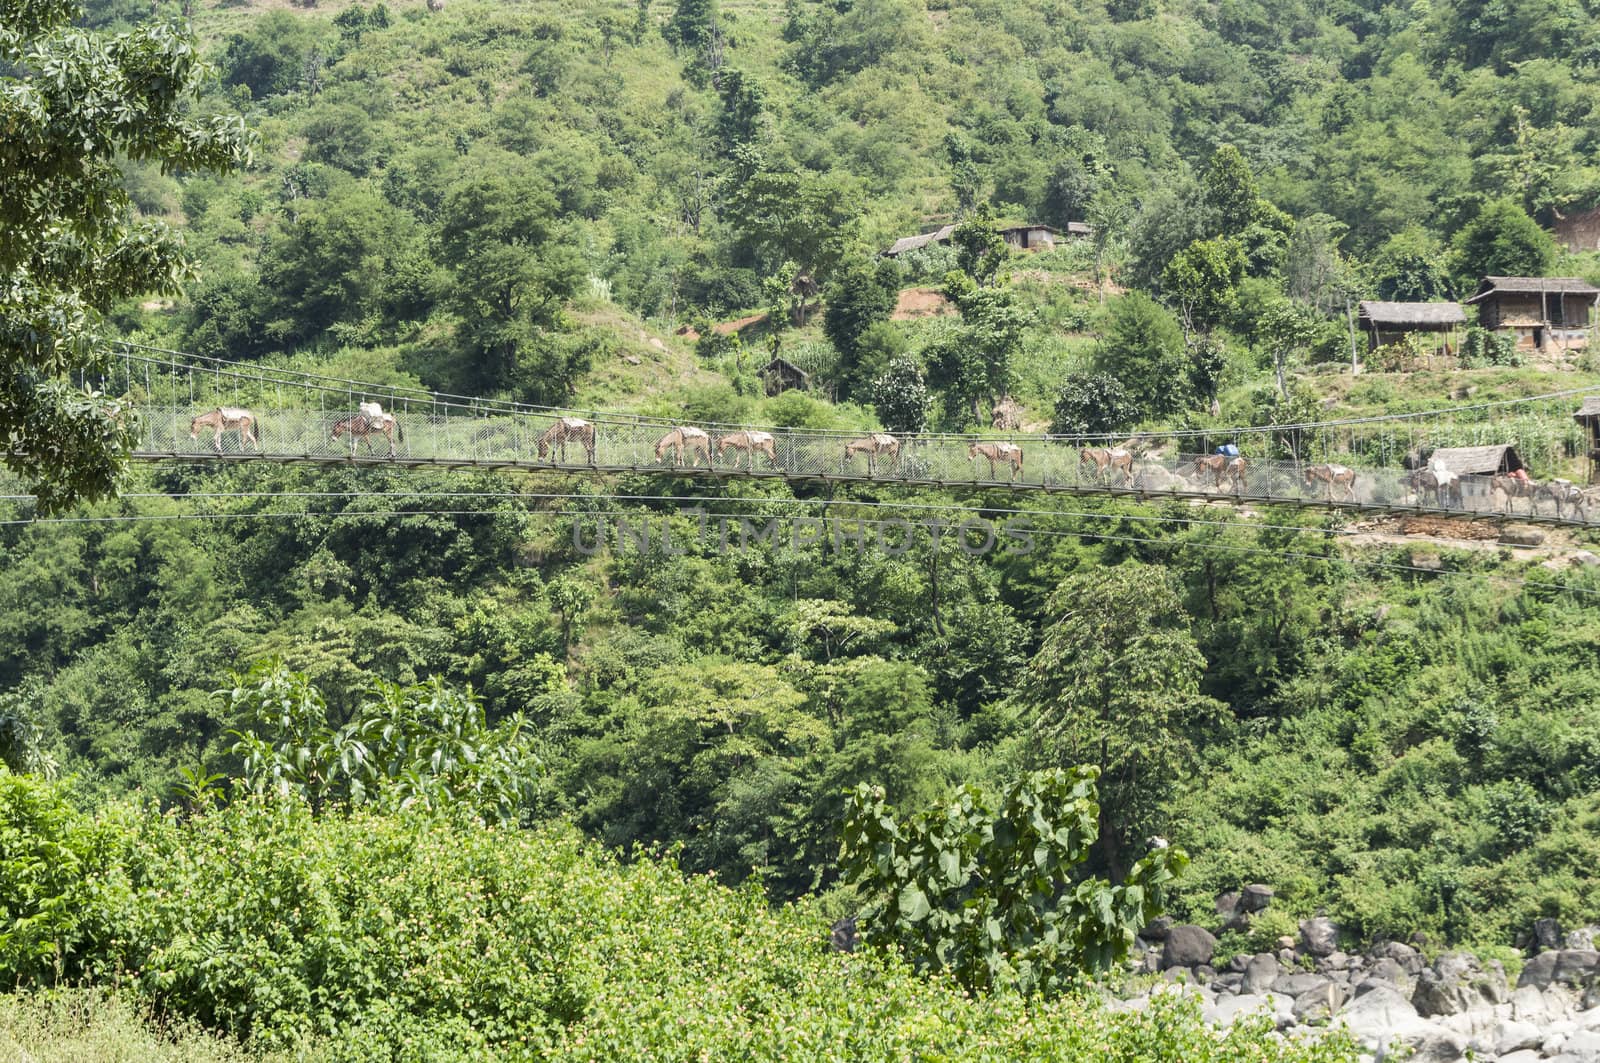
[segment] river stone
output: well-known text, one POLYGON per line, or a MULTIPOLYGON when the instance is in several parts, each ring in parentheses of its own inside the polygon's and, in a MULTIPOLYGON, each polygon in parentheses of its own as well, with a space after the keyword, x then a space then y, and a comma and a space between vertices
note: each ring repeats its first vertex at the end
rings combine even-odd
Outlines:
POLYGON ((1432 1025, 1420 1017, 1409 1001, 1395 989, 1379 987, 1348 1002, 1338 1014, 1338 1019, 1347 1024, 1352 1034, 1370 1051, 1393 1045, 1399 1041, 1419 1038, 1433 1031, 1432 1025))
POLYGON ((1240 894, 1239 908, 1245 912, 1252 914, 1265 910, 1269 905, 1274 895, 1273 887, 1262 884, 1252 884, 1244 887, 1240 894))
POLYGON ((1281 973, 1281 967, 1276 958, 1270 953, 1261 953, 1249 958, 1244 971, 1241 986, 1241 992, 1255 994, 1271 989, 1281 973))
POLYGON ((1210 1023, 1225 1026, 1232 1025, 1239 1017, 1263 1009, 1276 1017, 1276 1009, 1267 995, 1242 993, 1237 995, 1219 998, 1216 1003, 1205 1010, 1204 1017, 1210 1023))
POLYGON ((1576 1055, 1593 1059, 1600 1059, 1600 1032, 1593 1029, 1580 1029, 1569 1034, 1561 1047, 1562 1053, 1576 1055))
POLYGON ((1557 959, 1553 979, 1558 983, 1576 986, 1581 985, 1600 970, 1600 953, 1593 949, 1566 949, 1556 953, 1557 959))
POLYGON ((1331 980, 1324 980, 1325 985, 1303 993, 1295 999, 1293 1014, 1298 1021, 1305 1023, 1330 1018, 1345 1002, 1349 995, 1348 988, 1331 980))
POLYGON ((1522 1049, 1497 1058, 1496 1063, 1543 1063, 1540 1053, 1533 1049, 1522 1049))
POLYGON ((1363 984, 1374 979, 1398 987, 1411 983, 1411 978, 1403 967, 1395 960, 1386 957, 1374 961, 1367 971, 1363 984))
POLYGON ((1419 974, 1411 1001, 1422 1016, 1427 1017, 1457 1014, 1474 1006, 1482 999, 1479 993, 1470 983, 1469 978, 1475 973, 1475 961, 1461 954, 1447 953, 1439 957, 1431 968, 1426 968, 1419 974))
POLYGON ((1162 954, 1162 964, 1163 968, 1184 967, 1189 968, 1209 964, 1214 954, 1216 939, 1210 932, 1199 926, 1186 924, 1172 927, 1167 935, 1162 954))
POLYGON ((1299 972, 1282 974, 1272 984, 1271 991, 1293 997, 1297 997, 1331 982, 1331 980, 1321 975, 1299 972))
POLYGON ((1535 943, 1541 951, 1559 949, 1562 945, 1563 931, 1558 921, 1553 918, 1542 918, 1535 921, 1533 929, 1535 943))
POLYGON ((1499 1024, 1493 1032, 1492 1040, 1495 1054, 1502 1056, 1525 1049, 1538 1049, 1542 1044, 1546 1035, 1543 1029, 1535 1024, 1509 1020, 1499 1024))
POLYGON ((1382 943, 1369 950, 1368 955, 1376 959, 1389 959, 1395 961, 1410 977, 1415 977, 1426 965, 1418 951, 1409 945, 1393 941, 1382 943))
POLYGON ((1551 984, 1554 978, 1557 956, 1555 952, 1544 952, 1532 958, 1524 965, 1518 980, 1518 988, 1530 987, 1538 989, 1542 989, 1551 984))
POLYGON ((1305 952, 1315 957, 1327 957, 1337 950, 1339 926, 1323 915, 1302 922, 1300 929, 1301 941, 1305 952))
POLYGON ((1138 936, 1153 942, 1161 942, 1165 940, 1173 925, 1173 920, 1167 916, 1159 916, 1141 930, 1138 936))
POLYGON ((1580 949, 1591 950, 1596 948, 1596 935, 1600 928, 1592 926, 1586 926, 1570 932, 1566 935, 1565 944, 1566 949, 1580 949))
POLYGON ((1546 537, 1543 532, 1533 528, 1523 527, 1505 528, 1498 539, 1501 544, 1517 546, 1534 547, 1542 545, 1546 537))
POLYGON ((1406 1057, 1408 1063, 1458 1063, 1464 1056, 1467 1049, 1467 1042, 1453 1034, 1446 1032, 1441 1032, 1426 1036, 1418 1043, 1413 1054, 1406 1057))

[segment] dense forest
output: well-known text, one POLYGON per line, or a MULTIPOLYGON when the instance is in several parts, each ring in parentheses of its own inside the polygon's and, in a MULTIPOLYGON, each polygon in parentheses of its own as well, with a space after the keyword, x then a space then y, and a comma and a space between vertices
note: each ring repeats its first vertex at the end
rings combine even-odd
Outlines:
MULTIPOLYGON (((848 970, 823 951, 829 923, 868 902, 841 860, 840 833, 858 783, 881 785, 897 815, 1083 764, 1100 772, 1087 871, 1120 882, 1162 836, 1191 861, 1163 893, 1174 918, 1207 920, 1218 892, 1269 882, 1275 906, 1220 947, 1257 953, 1320 910, 1354 943, 1411 937, 1507 956, 1538 918, 1599 923, 1600 569, 1566 562, 1594 533, 1556 532, 1543 554, 1448 538, 1353 537, 1349 516, 951 491, 390 470, 146 464, 126 474, 120 496, 38 523, 24 483, 0 503, 0 711, 10 766, 56 780, 1 779, 0 850, 15 871, 5 910, 45 895, 73 914, 0 941, 19 982, 128 980, 159 1007, 267 1050, 577 1056, 791 1054, 859 1014, 855 1057, 1018 1058, 1017 1023, 1046 1029, 1061 1058, 1142 1058, 1195 1016, 1124 1016, 1091 1046, 1075 997, 1033 1006, 1003 992, 979 1001, 870 949, 848 970), (859 547, 884 520, 955 522, 974 514, 1027 529, 1030 550, 972 551, 959 535, 923 536, 903 553, 859 547), (722 518, 823 517, 859 536, 721 546, 686 505, 722 518), (625 517, 670 529, 687 550, 580 547, 597 522, 625 517), (208 897, 192 921, 167 897, 208 897), (720 1027, 732 999, 756 1016, 720 1027)), ((385 4, 93 0, 81 24, 107 34, 182 15, 215 68, 196 112, 241 115, 256 139, 251 164, 219 176, 124 157, 119 178, 138 214, 181 229, 199 270, 181 294, 118 300, 108 322, 135 343, 373 382, 694 421, 904 431, 985 427, 1082 432, 1281 423, 1585 387, 1600 379, 1594 355, 1530 356, 1477 328, 1444 360, 1406 344, 1369 353, 1351 318, 1358 299, 1463 299, 1485 274, 1600 276, 1600 256, 1565 252, 1549 234, 1557 220, 1600 204, 1600 24, 1579 4, 1114 1, 946 4, 917 0, 385 4), (1042 254, 1011 254, 993 231, 1019 221, 1093 229, 1042 254), (758 374, 777 355, 810 374, 810 388, 768 396, 758 374), (880 258, 895 239, 959 222, 951 244, 880 258)), ((1228 1046, 1195 1041, 1170 1058, 1340 1058, 1347 1046, 1283 1046, 1245 1025, 1228 1046)), ((1536 451, 1541 476, 1578 470, 1564 437, 1536 451)))

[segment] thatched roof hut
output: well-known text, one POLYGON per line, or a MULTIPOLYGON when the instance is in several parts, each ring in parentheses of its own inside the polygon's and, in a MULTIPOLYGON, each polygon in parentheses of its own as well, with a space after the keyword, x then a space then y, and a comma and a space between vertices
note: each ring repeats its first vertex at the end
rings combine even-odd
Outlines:
POLYGON ((765 393, 770 397, 791 389, 803 389, 809 387, 809 374, 782 357, 775 357, 761 368, 760 372, 763 380, 765 393))
MULTIPOLYGON (((1465 315, 1460 304, 1452 302, 1404 302, 1362 301, 1359 305, 1360 327, 1368 334, 1370 351, 1404 339, 1406 334, 1414 332, 1452 333, 1465 324, 1465 315)), ((1447 338, 1446 350, 1452 346, 1447 338)))
POLYGON ((1509 473, 1525 467, 1511 443, 1473 447, 1439 448, 1431 453, 1429 465, 1441 466, 1459 475, 1492 475, 1509 473))

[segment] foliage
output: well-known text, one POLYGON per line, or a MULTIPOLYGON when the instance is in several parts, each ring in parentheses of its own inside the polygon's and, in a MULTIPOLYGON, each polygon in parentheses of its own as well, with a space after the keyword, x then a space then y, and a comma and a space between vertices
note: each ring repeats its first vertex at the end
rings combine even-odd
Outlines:
POLYGON ((1237 300, 1236 290, 1245 273, 1245 252, 1243 244, 1235 237, 1219 237, 1192 243, 1172 259, 1160 276, 1162 287, 1177 304, 1186 330, 1208 330, 1229 319, 1237 300))
MULTIPOLYGON (((1033 1002, 1005 992, 975 1001, 946 980, 925 981, 893 955, 868 949, 848 957, 828 953, 826 925, 811 906, 772 908, 758 889, 730 890, 706 876, 685 876, 669 859, 643 858, 627 863, 587 848, 569 827, 513 832, 447 817, 369 814, 315 818, 301 805, 247 802, 185 821, 127 809, 101 829, 114 851, 91 867, 62 863, 44 895, 53 907, 75 898, 78 918, 107 929, 96 939, 58 938, 67 971, 120 971, 123 992, 169 1016, 248 1040, 252 1050, 289 1058, 392 1060, 436 1058, 520 1059, 530 1054, 570 1060, 664 1057, 780 1059, 835 1051, 843 1029, 863 1059, 937 1054, 952 1059, 1027 1058, 1043 1043, 1079 1059, 1108 1062, 1166 1043, 1181 1045, 1187 1059, 1216 1063, 1244 1054, 1272 1063, 1331 1063, 1355 1058, 1347 1039, 1288 1044, 1249 1023, 1215 1032, 1178 1000, 1155 1000, 1148 1015, 1113 1014, 1076 997, 1033 1002)), ((18 803, 60 802, 59 792, 30 780, 0 781, 0 822, 20 823, 18 803)), ((61 807, 60 837, 78 838, 96 829, 89 817, 61 807)), ((0 862, 0 896, 20 883, 15 865, 0 862)))
POLYGON ((1081 973, 1105 970, 1125 958, 1138 930, 1162 912, 1164 888, 1189 862, 1183 851, 1164 846, 1138 862, 1118 886, 1097 878, 1078 878, 1074 870, 1085 861, 1099 829, 1094 767, 1034 773, 994 794, 970 785, 954 798, 899 825, 886 805, 883 790, 862 782, 852 794, 843 825, 843 860, 850 879, 870 900, 862 917, 869 939, 901 943, 919 966, 947 973, 973 992, 1014 985, 1024 993, 1057 991, 1081 973))
POLYGON ((1453 244, 1462 288, 1471 288, 1479 277, 1490 275, 1539 277, 1547 275, 1555 264, 1557 251, 1553 239, 1525 213, 1519 204, 1510 199, 1500 199, 1485 204, 1469 224, 1456 235, 1453 244))
MULTIPOLYGON (((1093 357, 1097 373, 1117 380, 1136 417, 1160 417, 1181 409, 1190 397, 1189 378, 1184 357, 1183 335, 1173 315, 1146 294, 1133 292, 1110 303, 1101 330, 1102 337, 1093 357)), ((1107 410, 1105 419, 1110 421, 1113 410, 1107 410)))
POLYGON ((1117 377, 1107 373, 1074 373, 1064 378, 1056 397, 1050 429, 1051 434, 1078 435, 1108 434, 1126 431, 1138 421, 1139 411, 1128 391, 1117 377))
POLYGON ((892 360, 883 373, 872 382, 871 397, 876 412, 884 427, 893 433, 917 433, 926 429, 929 401, 928 392, 923 371, 917 360, 907 356, 901 356, 892 360))
POLYGON ((521 718, 511 718, 492 728, 486 725, 480 703, 470 690, 458 693, 438 679, 405 689, 394 683, 378 683, 346 724, 336 728, 329 723, 326 703, 306 678, 275 661, 259 663, 246 674, 235 676, 232 690, 226 692, 230 714, 243 718, 250 730, 239 734, 233 751, 242 763, 244 789, 254 794, 305 800, 315 812, 331 805, 347 808, 373 802, 387 808, 461 806, 504 823, 517 824, 536 795, 539 767, 521 718))
POLYGON ((1463 365, 1469 368, 1478 368, 1486 366, 1502 366, 1513 367, 1521 365, 1523 361, 1516 348, 1515 339, 1509 335, 1472 326, 1463 335, 1460 346, 1460 358, 1463 365))
POLYGON ((892 261, 883 258, 875 267, 864 260, 850 261, 837 272, 826 294, 827 307, 823 324, 823 332, 841 354, 841 372, 863 386, 871 377, 860 378, 854 371, 861 359, 863 338, 873 326, 887 323, 896 303, 898 292, 898 273, 892 261))
POLYGON ((249 138, 235 116, 195 117, 188 106, 209 73, 187 31, 159 23, 111 37, 72 28, 78 5, 7 0, 0 14, 0 127, 6 130, 0 156, 0 218, 6 230, 0 265, 0 432, 7 466, 24 476, 45 512, 112 493, 132 436, 128 406, 83 384, 109 354, 100 320, 116 301, 151 292, 174 296, 194 272, 177 236, 160 221, 139 218, 122 184, 117 159, 152 160, 167 168, 225 171, 249 161, 249 138))

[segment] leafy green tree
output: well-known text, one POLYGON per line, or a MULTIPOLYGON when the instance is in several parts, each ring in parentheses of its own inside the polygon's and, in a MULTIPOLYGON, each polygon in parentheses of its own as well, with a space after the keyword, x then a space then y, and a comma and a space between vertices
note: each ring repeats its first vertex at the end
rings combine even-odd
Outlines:
POLYGON ((1222 706, 1199 692, 1205 662, 1190 631, 1188 617, 1168 574, 1159 568, 1129 563, 1110 568, 1093 568, 1067 577, 1051 597, 1048 611, 1058 618, 1048 627, 1014 702, 1031 724, 1023 758, 1034 766, 1092 764, 1099 772, 1101 796, 1099 834, 1100 867, 1125 867, 1125 856, 1138 839, 1163 831, 1175 797, 1198 762, 1197 728, 1211 719, 1222 706))
POLYGON ((1058 390, 1054 404, 1050 432, 1054 434, 1072 435, 1106 434, 1126 431, 1136 423, 1139 417, 1139 408, 1117 376, 1101 372, 1067 374, 1058 390))
POLYGON ((1295 353, 1308 345, 1316 334, 1317 320, 1312 312, 1287 298, 1279 297, 1268 302, 1259 312, 1254 330, 1257 340, 1270 354, 1280 395, 1287 399, 1289 394, 1286 373, 1289 362, 1295 353))
MULTIPOLYGON (((718 11, 716 0, 679 0, 673 13, 663 28, 663 35, 672 47, 693 50, 702 49, 713 40, 717 33, 718 11)), ((644 8, 639 13, 644 17, 644 8)))
POLYGON ((102 370, 109 350, 101 328, 102 315, 119 300, 153 292, 174 295, 196 272, 179 239, 163 222, 138 218, 123 186, 117 159, 152 160, 169 169, 227 171, 249 160, 251 140, 237 116, 197 117, 189 106, 209 72, 191 35, 170 25, 154 23, 110 38, 72 28, 82 9, 67 0, 0 0, 0 223, 6 233, 0 246, 0 437, 6 465, 23 476, 45 512, 114 491, 134 427, 122 403, 72 382, 102 370))
POLYGON ((1256 219, 1260 197, 1254 177, 1239 150, 1233 144, 1225 144, 1218 147, 1211 158, 1202 182, 1202 193, 1206 202, 1216 213, 1221 235, 1234 236, 1242 234, 1256 219))
POLYGON ((871 401, 881 423, 891 432, 915 434, 927 428, 929 395, 922 367, 915 357, 901 356, 892 360, 885 371, 872 382, 870 389, 871 401))
POLYGON ((1377 298, 1381 300, 1409 302, 1439 301, 1450 298, 1452 290, 1448 259, 1444 247, 1436 238, 1419 225, 1412 225, 1390 236, 1373 255, 1370 266, 1370 273, 1377 298))
POLYGON ((1553 240, 1513 199, 1504 198, 1484 204, 1472 221, 1456 235, 1453 245, 1458 281, 1463 288, 1471 287, 1479 277, 1489 275, 1546 276, 1555 265, 1558 251, 1553 240))
POLYGON ((315 811, 332 806, 344 808, 375 802, 388 808, 462 806, 505 823, 518 823, 534 799, 540 767, 520 717, 512 717, 492 728, 486 725, 482 706, 471 690, 457 691, 438 678, 410 688, 378 681, 349 722, 337 728, 330 723, 326 701, 304 674, 292 672, 279 661, 263 661, 244 674, 236 674, 226 695, 231 713, 244 722, 233 751, 242 763, 244 790, 260 795, 304 798, 315 811))
POLYGON ((1048 993, 1064 987, 1081 973, 1106 970, 1125 959, 1137 931, 1162 911, 1166 886, 1188 865, 1186 853, 1164 845, 1138 861, 1118 885, 1080 873, 1101 828, 1096 789, 1097 768, 1039 771, 994 792, 973 785, 902 824, 887 807, 883 788, 861 783, 849 797, 843 830, 842 864, 849 879, 868 899, 862 918, 868 940, 898 944, 920 968, 947 973, 971 992, 1014 987, 1025 993, 1048 993))
POLYGON ((720 151, 727 153, 734 147, 758 140, 761 135, 764 110, 764 93, 759 83, 750 75, 736 68, 724 68, 718 76, 717 91, 723 107, 717 121, 717 133, 720 151))
POLYGON ((471 156, 462 164, 441 205, 439 239, 442 260, 454 270, 455 286, 451 301, 459 316, 458 339, 471 367, 468 383, 487 388, 513 387, 530 401, 560 401, 570 393, 582 351, 560 342, 556 335, 565 330, 564 304, 576 293, 585 271, 565 231, 556 220, 556 207, 538 174, 510 154, 486 152, 471 156))
MULTIPOLYGON (((267 12, 249 23, 247 29, 229 39, 221 62, 224 84, 248 86, 251 95, 259 99, 294 91, 304 84, 308 72, 324 49, 325 31, 317 21, 300 18, 287 11, 277 10, 267 12)), ((367 19, 363 17, 361 25, 365 28, 367 19)))
POLYGON ((1134 417, 1161 417, 1182 408, 1191 395, 1182 333, 1173 315, 1148 295, 1133 291, 1112 301, 1107 310, 1101 338, 1093 356, 1096 374, 1113 378, 1121 385, 1122 397, 1134 417))
POLYGON ((743 165, 756 167, 736 175, 722 215, 737 234, 741 252, 763 272, 773 271, 784 261, 793 261, 803 274, 819 284, 827 284, 835 268, 853 246, 861 212, 861 188, 854 179, 838 174, 813 174, 767 170, 758 156, 746 156, 743 165))
POLYGON ((1246 263, 1244 245, 1236 238, 1219 237, 1192 243, 1172 259, 1162 274, 1161 287, 1178 306, 1185 333, 1207 331, 1228 319, 1237 303, 1237 288, 1244 276, 1246 263))
POLYGON ((847 380, 856 380, 855 368, 861 356, 861 338, 875 325, 888 322, 898 297, 898 272, 893 262, 882 258, 875 265, 862 257, 844 262, 836 271, 826 293, 826 309, 823 322, 823 333, 840 353, 840 373, 847 380))

